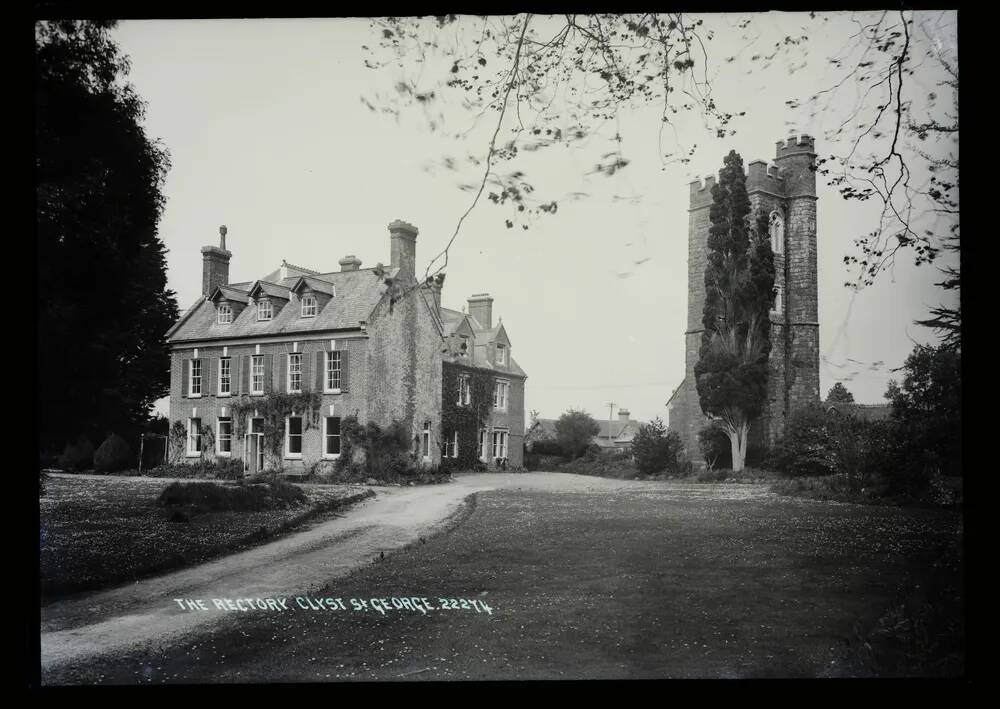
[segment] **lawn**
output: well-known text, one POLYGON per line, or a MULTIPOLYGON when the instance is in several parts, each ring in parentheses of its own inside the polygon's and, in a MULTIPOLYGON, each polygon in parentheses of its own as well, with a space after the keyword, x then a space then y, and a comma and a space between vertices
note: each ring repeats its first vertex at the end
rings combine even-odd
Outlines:
POLYGON ((313 596, 339 598, 425 597, 436 607, 440 598, 472 599, 489 604, 491 613, 468 610, 401 611, 299 610, 232 614, 212 634, 176 645, 102 660, 62 679, 73 682, 128 683, 374 680, 870 676, 879 672, 864 651, 865 638, 928 574, 941 549, 961 539, 961 517, 953 511, 862 506, 741 493, 751 486, 705 486, 704 493, 690 494, 665 487, 603 494, 502 490, 480 493, 469 516, 457 528, 374 563, 313 596))
POLYGON ((43 599, 49 601, 74 592, 101 588, 203 561, 271 538, 275 535, 322 513, 332 513, 366 490, 357 486, 303 486, 309 500, 305 505, 260 512, 213 512, 194 516, 189 523, 170 522, 168 511, 155 505, 157 497, 170 481, 155 478, 50 476, 46 483, 47 493, 40 500, 40 570, 43 599))

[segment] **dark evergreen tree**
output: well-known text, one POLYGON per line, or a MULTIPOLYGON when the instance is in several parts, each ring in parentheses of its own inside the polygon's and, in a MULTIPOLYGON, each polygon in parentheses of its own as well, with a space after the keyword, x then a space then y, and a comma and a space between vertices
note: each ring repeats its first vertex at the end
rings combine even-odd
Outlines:
POLYGON ((713 187, 705 283, 706 294, 703 315, 704 328, 698 362, 695 366, 696 385, 703 413, 717 421, 730 438, 734 471, 741 471, 744 465, 750 423, 760 414, 767 395, 767 375, 770 346, 769 312, 774 302, 774 258, 769 239, 767 217, 762 209, 752 218, 742 159, 734 150, 725 157, 718 184, 713 187))
POLYGON ((840 382, 836 382, 828 393, 826 401, 830 403, 854 403, 854 398, 852 393, 840 382))
POLYGON ((169 164, 166 150, 147 137, 141 124, 144 106, 126 80, 128 64, 108 35, 114 21, 42 21, 35 25, 35 80, 38 271, 38 338, 39 387, 38 430, 43 448, 58 448, 81 433, 98 442, 109 429, 133 439, 155 400, 168 394, 169 362, 164 335, 179 314, 174 294, 166 288, 165 249, 156 232, 164 202, 161 189, 169 164))

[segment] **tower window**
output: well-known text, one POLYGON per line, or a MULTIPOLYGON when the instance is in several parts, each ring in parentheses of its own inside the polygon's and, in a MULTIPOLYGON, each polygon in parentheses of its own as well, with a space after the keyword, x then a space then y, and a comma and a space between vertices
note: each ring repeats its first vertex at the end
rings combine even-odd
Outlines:
POLYGON ((775 314, 781 314, 784 312, 783 295, 783 288, 780 286, 775 286, 774 293, 775 291, 775 300, 771 312, 775 314))
POLYGON ((769 227, 770 235, 770 241, 772 250, 775 254, 779 254, 783 253, 784 237, 784 222, 779 211, 773 211, 770 215, 769 227))

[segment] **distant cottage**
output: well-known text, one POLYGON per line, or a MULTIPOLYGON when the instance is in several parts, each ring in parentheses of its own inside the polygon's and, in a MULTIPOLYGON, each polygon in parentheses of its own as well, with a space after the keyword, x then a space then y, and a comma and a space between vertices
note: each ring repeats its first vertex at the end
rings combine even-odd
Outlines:
POLYGON ((468 298, 468 314, 440 307, 444 275, 419 283, 415 274, 417 228, 399 220, 390 223, 390 265, 363 269, 353 254, 340 260, 340 271, 321 272, 285 263, 257 280, 229 284, 230 251, 226 249, 226 227, 220 228, 220 245, 203 247, 203 294, 167 333, 171 356, 170 419, 182 422, 187 433, 185 460, 196 461, 206 454, 203 437, 207 426, 214 440, 214 456, 242 459, 246 473, 273 468, 302 473, 321 460, 337 460, 341 451, 341 421, 349 415, 384 426, 399 420, 411 434, 414 458, 425 466, 440 464, 443 457, 481 460, 490 468, 522 465, 525 373, 511 356, 511 341, 503 324, 493 325, 492 298, 486 293, 468 298), (284 442, 279 460, 269 460, 263 441, 265 403, 272 395, 311 392, 321 395, 318 426, 309 425, 307 412, 292 411, 284 422, 284 442), (442 418, 450 403, 479 412, 475 429, 446 423, 442 418), (469 374, 455 377, 455 391, 442 391, 444 370, 450 366, 469 374), (261 402, 260 410, 249 410, 244 421, 234 420, 236 402, 261 402), (479 393, 489 400, 477 403, 467 382, 473 376, 489 385, 479 393))
MULTIPOLYGON (((616 450, 623 452, 631 451, 632 442, 643 422, 631 419, 629 409, 619 409, 617 420, 597 420, 600 432, 592 439, 592 443, 603 449, 616 450)), ((557 436, 556 431, 556 419, 549 419, 537 418, 524 437, 529 450, 534 442, 542 440, 555 440, 557 436)))

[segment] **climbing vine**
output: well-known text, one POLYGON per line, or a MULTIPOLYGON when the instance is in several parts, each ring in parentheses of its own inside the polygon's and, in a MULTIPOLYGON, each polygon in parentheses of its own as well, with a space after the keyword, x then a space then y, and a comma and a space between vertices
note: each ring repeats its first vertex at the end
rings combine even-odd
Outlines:
POLYGON ((234 435, 239 438, 245 435, 250 417, 263 419, 262 434, 264 450, 269 453, 277 468, 282 464, 286 417, 294 415, 303 417, 303 432, 318 427, 322 399, 320 393, 307 390, 299 393, 272 392, 261 396, 242 395, 231 404, 234 435))
POLYGON ((443 465, 460 469, 473 469, 481 465, 479 457, 479 432, 488 421, 493 402, 494 377, 488 372, 455 363, 444 362, 442 369, 442 440, 458 431, 458 458, 442 458, 443 465), (470 396, 471 404, 459 404, 459 377, 469 377, 470 396))

